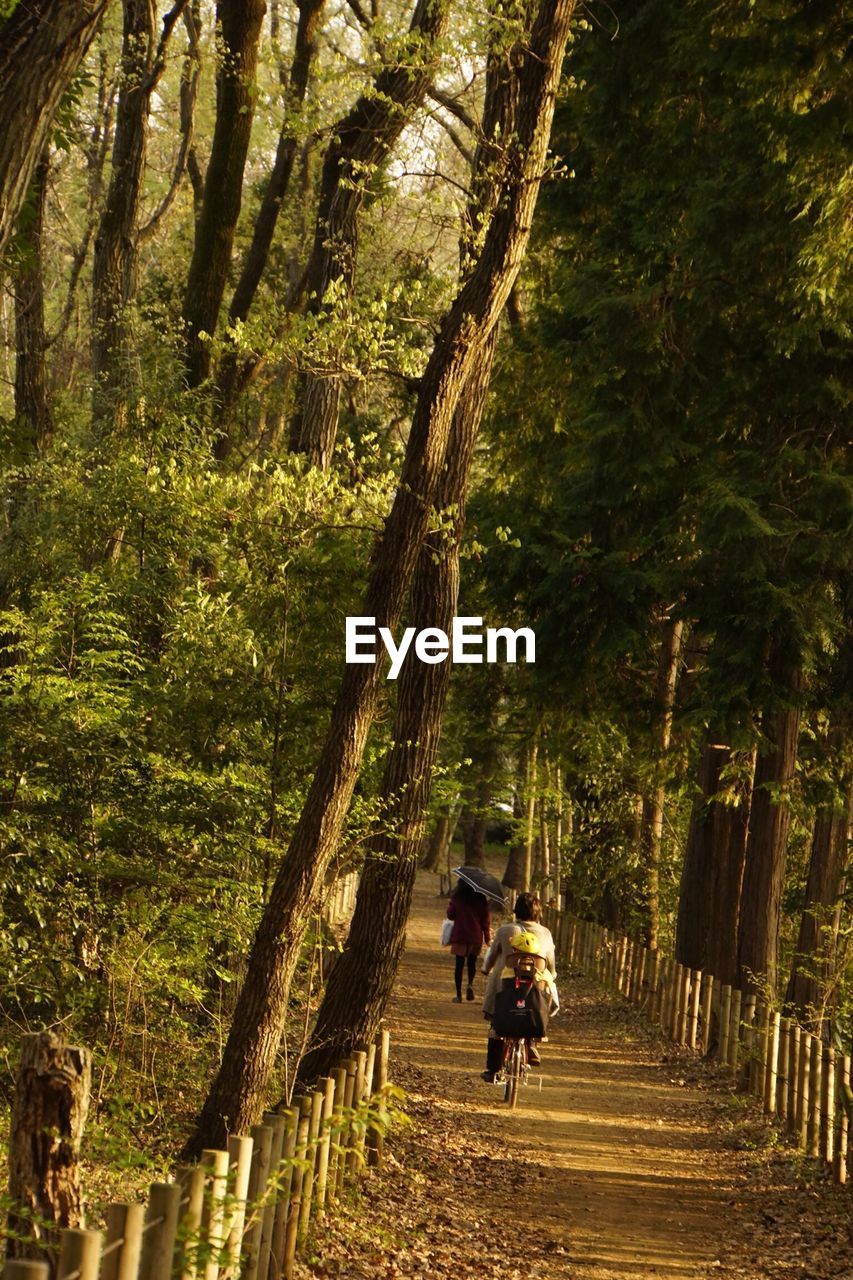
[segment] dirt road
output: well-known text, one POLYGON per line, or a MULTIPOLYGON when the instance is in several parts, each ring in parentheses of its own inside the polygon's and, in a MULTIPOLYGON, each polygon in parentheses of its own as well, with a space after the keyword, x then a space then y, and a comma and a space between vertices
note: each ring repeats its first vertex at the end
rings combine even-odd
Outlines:
POLYGON ((667 1044, 621 999, 606 994, 578 975, 559 974, 563 1008, 543 1049, 542 1087, 523 1090, 517 1112, 505 1109, 501 1091, 482 1082, 487 1027, 479 1007, 484 978, 476 978, 477 1001, 453 1004, 453 959, 437 945, 444 907, 434 875, 419 876, 406 953, 389 1015, 393 1050, 392 1073, 406 1091, 413 1126, 394 1135, 388 1166, 368 1184, 354 1213, 328 1228, 301 1277, 343 1277, 358 1280, 626 1280, 658 1277, 683 1280, 853 1280, 850 1191, 833 1186, 815 1165, 779 1147, 777 1134, 753 1105, 734 1093, 730 1079, 667 1044))
POLYGON ((487 1031, 479 1001, 453 1005, 452 959, 436 945, 444 905, 435 891, 435 876, 420 877, 407 948, 391 1018, 396 1052, 446 1077, 448 1106, 463 1105, 468 1124, 488 1115, 488 1127, 518 1160, 528 1160, 548 1170, 539 1220, 564 1248, 563 1263, 570 1274, 606 1280, 653 1276, 687 1280, 719 1272, 719 1241, 726 1231, 726 1201, 731 1183, 720 1176, 721 1151, 719 1134, 696 1118, 704 1111, 705 1095, 678 1083, 677 1070, 650 1059, 648 1044, 627 1042, 620 1017, 608 1022, 608 1007, 589 987, 562 978, 563 1012, 553 1021, 551 1039, 543 1048, 542 1089, 525 1089, 514 1115, 501 1106, 502 1092, 480 1081, 487 1031))

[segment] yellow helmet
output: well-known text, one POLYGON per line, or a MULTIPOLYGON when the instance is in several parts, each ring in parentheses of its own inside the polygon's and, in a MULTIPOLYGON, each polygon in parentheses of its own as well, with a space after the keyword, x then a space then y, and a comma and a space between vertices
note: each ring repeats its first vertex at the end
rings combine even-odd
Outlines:
POLYGON ((536 957, 540 957, 544 958, 542 945, 538 937, 533 933, 529 931, 522 931, 512 936, 510 943, 512 949, 516 952, 536 957))

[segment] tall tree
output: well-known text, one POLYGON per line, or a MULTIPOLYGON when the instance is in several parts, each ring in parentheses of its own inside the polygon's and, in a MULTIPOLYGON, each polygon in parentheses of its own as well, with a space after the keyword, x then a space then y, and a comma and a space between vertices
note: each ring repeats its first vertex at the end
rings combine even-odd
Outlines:
POLYGON ((188 0, 178 0, 166 16, 159 48, 156 40, 157 0, 123 0, 123 34, 120 89, 117 103, 110 183, 95 240, 92 287, 93 410, 96 421, 103 425, 108 416, 118 412, 126 394, 137 380, 131 373, 134 356, 131 342, 128 309, 135 297, 140 208, 146 158, 151 95, 164 66, 166 48, 171 32, 188 0))
POLYGON ((778 942, 791 804, 787 792, 793 779, 797 753, 802 675, 800 665, 783 660, 777 653, 775 663, 779 671, 779 704, 765 711, 761 724, 763 742, 759 745, 755 771, 740 909, 738 940, 738 959, 741 989, 746 990, 765 984, 774 990, 777 982, 778 942))
POLYGON ((216 29, 219 43, 216 85, 216 120, 204 185, 204 192, 196 225, 193 253, 189 268, 183 306, 187 340, 186 363, 189 385, 198 388, 210 373, 210 351, 201 334, 215 334, 231 261, 233 241, 242 203, 243 178, 253 122, 256 95, 255 84, 259 40, 266 0, 217 0, 216 29))
POLYGON ((10 17, 0 23, 0 256, 4 253, 25 200, 33 174, 50 133, 58 107, 96 33, 111 0, 29 0, 14 7, 10 17))
MULTIPOLYGON (((447 0, 417 0, 409 28, 409 40, 403 43, 399 62, 382 69, 371 89, 334 128, 323 166, 313 249, 305 275, 309 311, 333 317, 352 290, 357 259, 359 214, 377 167, 383 163, 423 98, 434 72, 437 45, 447 26, 449 7, 447 0), (328 295, 337 285, 334 300, 328 295)), ((333 363, 304 373, 298 395, 298 407, 291 429, 291 449, 305 454, 312 465, 325 469, 330 465, 337 431, 342 384, 340 371, 333 363)))
POLYGON ((53 418, 47 394, 45 363, 46 340, 44 306, 44 226, 45 204, 50 161, 47 146, 33 174, 29 196, 20 216, 16 239, 17 259, 14 275, 16 355, 15 374, 15 414, 27 437, 25 453, 42 448, 52 434, 53 418))
POLYGON ((641 862, 643 886, 646 946, 656 947, 659 929, 660 899, 660 859, 666 789, 665 768, 671 737, 683 627, 682 619, 667 618, 662 623, 655 696, 654 738, 652 754, 653 778, 651 786, 644 797, 641 821, 641 862))
MULTIPOLYGON (((280 211, 288 193, 299 143, 296 123, 306 98, 311 70, 316 56, 318 30, 326 0, 299 0, 294 50, 286 86, 284 116, 272 170, 265 188, 248 247, 229 307, 228 323, 232 327, 247 318, 268 260, 280 211)), ((239 356, 230 348, 225 354, 217 378, 218 397, 226 413, 239 386, 240 377, 239 356)), ((223 458, 230 451, 231 437, 225 428, 217 446, 217 454, 223 458)), ((271 26, 274 43, 277 38, 278 20, 277 10, 271 9, 271 26)))
MULTIPOLYGON (((526 21, 514 60, 518 85, 518 128, 495 180, 501 188, 476 264, 443 319, 421 382, 396 496, 374 554, 363 613, 392 630, 397 625, 434 506, 452 425, 462 393, 483 356, 521 265, 545 163, 556 94, 573 8, 573 0, 542 0, 526 21)), ((346 667, 325 743, 303 808, 279 869, 251 951, 220 1068, 185 1151, 191 1155, 222 1140, 229 1129, 242 1129, 259 1115, 275 1061, 292 978, 310 911, 338 842, 359 769, 380 686, 381 667, 376 663, 346 667)))

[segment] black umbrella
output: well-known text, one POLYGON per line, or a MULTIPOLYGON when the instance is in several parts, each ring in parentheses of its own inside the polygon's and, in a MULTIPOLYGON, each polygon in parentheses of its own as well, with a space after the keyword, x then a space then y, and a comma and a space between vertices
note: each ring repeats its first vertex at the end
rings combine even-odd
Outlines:
POLYGON ((493 875, 482 868, 471 866, 462 866, 454 869, 452 872, 477 892, 505 907, 504 891, 500 881, 493 875))

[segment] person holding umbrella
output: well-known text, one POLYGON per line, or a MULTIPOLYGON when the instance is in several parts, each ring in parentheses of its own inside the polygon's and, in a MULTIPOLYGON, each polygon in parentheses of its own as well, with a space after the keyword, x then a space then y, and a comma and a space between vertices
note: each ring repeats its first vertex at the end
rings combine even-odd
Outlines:
POLYGON ((491 927, 486 890, 477 886, 477 881, 472 873, 480 871, 476 868, 457 868, 455 872, 459 879, 447 905, 447 918, 454 922, 450 937, 450 949, 455 959, 455 982, 456 992, 454 1003, 462 1003, 462 978, 467 964, 468 981, 466 996, 470 1002, 475 999, 473 985, 477 959, 483 948, 491 939, 491 927))

